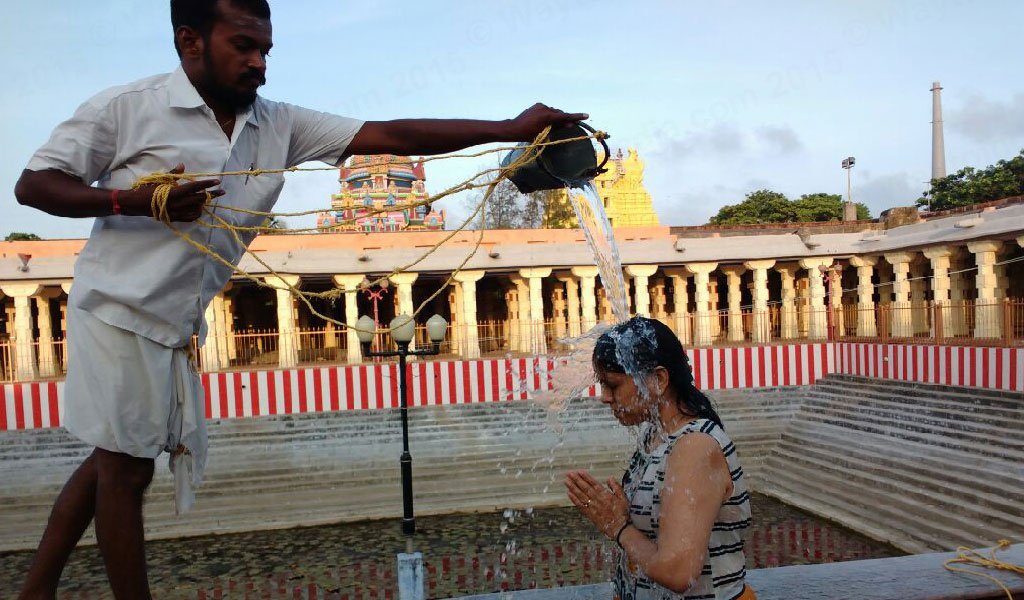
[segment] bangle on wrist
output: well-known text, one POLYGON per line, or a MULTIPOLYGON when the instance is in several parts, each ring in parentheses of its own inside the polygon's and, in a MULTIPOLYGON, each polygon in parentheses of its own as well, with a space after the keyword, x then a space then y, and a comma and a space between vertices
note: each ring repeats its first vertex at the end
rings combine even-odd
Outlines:
POLYGON ((111 205, 113 215, 122 215, 122 210, 121 206, 119 202, 119 197, 120 189, 114 189, 111 193, 111 205))
POLYGON ((621 537, 624 531, 632 524, 628 519, 621 527, 618 531, 615 537, 615 541, 618 546, 622 549, 621 537))

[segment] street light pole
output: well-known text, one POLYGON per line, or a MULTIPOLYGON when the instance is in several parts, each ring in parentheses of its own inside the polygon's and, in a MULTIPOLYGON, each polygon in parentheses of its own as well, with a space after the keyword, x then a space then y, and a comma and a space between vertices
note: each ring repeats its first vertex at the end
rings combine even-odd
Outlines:
MULTIPOLYGON (((409 353, 409 341, 398 341, 399 370, 400 412, 402 432, 403 449, 400 458, 400 472, 402 484, 403 500, 403 512, 402 529, 403 533, 410 536, 415 533, 415 524, 412 483, 412 460, 408 437, 408 414, 406 360, 409 353)), ((438 350, 432 345, 430 351, 423 351, 416 354, 420 356, 437 354, 438 350)))
POLYGON ((357 322, 357 333, 363 348, 363 355, 367 357, 399 357, 399 378, 400 410, 403 449, 400 458, 400 469, 403 500, 402 532, 411 537, 416 531, 414 512, 412 481, 412 461, 408 435, 407 356, 432 356, 440 353, 440 343, 444 339, 447 328, 447 322, 437 314, 427 320, 427 332, 432 344, 427 348, 410 350, 410 344, 415 335, 415 323, 412 318, 406 315, 400 315, 391 321, 389 328, 397 346, 397 351, 371 351, 370 346, 374 336, 375 328, 371 318, 364 315, 357 322))
POLYGON ((856 220, 856 210, 855 206, 852 202, 852 180, 851 176, 852 168, 855 164, 855 157, 850 156, 842 161, 842 168, 847 171, 848 187, 847 201, 844 205, 843 214, 842 216, 844 221, 849 220, 856 220))

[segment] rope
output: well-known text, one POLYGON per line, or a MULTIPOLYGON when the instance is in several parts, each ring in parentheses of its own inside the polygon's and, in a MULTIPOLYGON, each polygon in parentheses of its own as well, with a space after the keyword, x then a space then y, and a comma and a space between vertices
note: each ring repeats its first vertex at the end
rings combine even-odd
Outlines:
MULTIPOLYGON (((152 216, 164 223, 172 232, 199 252, 210 257, 231 269, 238 275, 262 287, 287 290, 291 295, 304 303, 311 314, 344 329, 361 330, 322 313, 313 306, 312 299, 335 301, 344 294, 357 293, 358 289, 333 289, 320 292, 303 291, 290 283, 243 242, 239 232, 255 232, 280 231, 267 226, 244 226, 232 224, 217 214, 215 210, 230 211, 265 218, 306 216, 321 211, 317 210, 279 213, 226 206, 209 207, 213 196, 205 190, 206 199, 203 208, 204 219, 197 221, 201 226, 229 231, 237 244, 275 280, 271 284, 228 260, 175 225, 171 220, 167 205, 170 193, 178 184, 200 179, 307 171, 334 171, 338 167, 291 167, 276 169, 255 169, 219 172, 155 173, 141 177, 131 186, 133 190, 154 185, 151 201, 152 216)), ((475 158, 496 152, 522 150, 521 154, 508 165, 487 169, 464 181, 426 199, 404 204, 400 208, 412 208, 430 204, 440 199, 459 192, 484 188, 484 194, 470 215, 455 229, 412 262, 395 268, 391 272, 365 284, 367 289, 420 264, 473 222, 486 214, 486 206, 498 184, 523 166, 536 159, 544 147, 584 140, 607 138, 604 132, 552 141, 547 138, 552 127, 548 126, 527 146, 504 146, 467 154, 453 153, 421 158, 419 163, 452 158, 475 158), (477 180, 493 174, 493 178, 482 183, 477 180)), ((411 317, 415 318, 451 284, 480 248, 485 232, 481 226, 472 249, 438 289, 415 308, 411 317)), ((288 229, 294 233, 336 229, 335 224, 321 227, 288 229)), ((371 216, 400 207, 392 206, 359 217, 371 216)))
POLYGON ((957 564, 964 564, 976 566, 988 569, 993 569, 1007 571, 1020 575, 1024 575, 1024 565, 1018 565, 999 560, 995 555, 997 550, 1005 550, 1011 545, 1008 540, 1003 539, 999 541, 996 547, 991 550, 990 556, 985 556, 972 549, 962 546, 958 547, 956 557, 944 561, 944 568, 952 572, 958 572, 986 578, 997 584, 1003 591, 1009 600, 1014 600, 1011 590, 1000 580, 992 575, 952 565, 957 564))

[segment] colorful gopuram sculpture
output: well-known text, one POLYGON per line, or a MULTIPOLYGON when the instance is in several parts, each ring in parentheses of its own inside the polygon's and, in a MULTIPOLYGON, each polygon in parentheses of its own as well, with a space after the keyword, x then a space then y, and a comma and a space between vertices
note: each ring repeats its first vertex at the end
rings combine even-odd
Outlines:
POLYGON ((339 171, 340 192, 331 195, 331 211, 318 213, 316 218, 317 226, 329 232, 384 232, 414 230, 444 230, 445 211, 434 212, 429 205, 421 204, 426 198, 424 165, 408 157, 390 155, 352 156, 339 171))

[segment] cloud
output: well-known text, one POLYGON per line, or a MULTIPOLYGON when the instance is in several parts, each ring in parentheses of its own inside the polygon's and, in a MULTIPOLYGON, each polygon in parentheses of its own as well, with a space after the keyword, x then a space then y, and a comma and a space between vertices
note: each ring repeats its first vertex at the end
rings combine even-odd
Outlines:
POLYGON ((880 212, 889 208, 904 206, 913 206, 922 193, 927 187, 927 183, 915 183, 907 172, 888 174, 862 180, 854 180, 852 193, 854 201, 866 204, 871 210, 872 216, 877 217, 880 212))
POLYGON ((793 154, 803 150, 803 145, 795 131, 788 127, 766 126, 758 129, 756 135, 759 141, 767 146, 777 154, 793 154))
POLYGON ((682 135, 671 136, 660 130, 656 135, 662 139, 661 148, 656 152, 678 159, 692 156, 718 158, 724 157, 740 159, 754 158, 766 155, 775 156, 796 154, 804 148, 795 130, 787 126, 763 126, 756 129, 752 134, 743 131, 734 125, 725 123, 719 123, 707 129, 688 132, 682 135))
MULTIPOLYGON (((682 136, 671 138, 661 148, 660 152, 679 158, 683 158, 695 155, 736 155, 746 150, 746 144, 743 135, 735 126, 720 123, 707 130, 686 133, 682 136)), ((658 132, 664 137, 664 132, 658 132)))
POLYGON ((974 142, 985 143, 995 141, 1018 140, 1024 136, 1024 93, 1018 93, 1006 100, 994 100, 980 96, 971 96, 965 105, 950 111, 944 117, 945 125, 952 131, 974 142))

